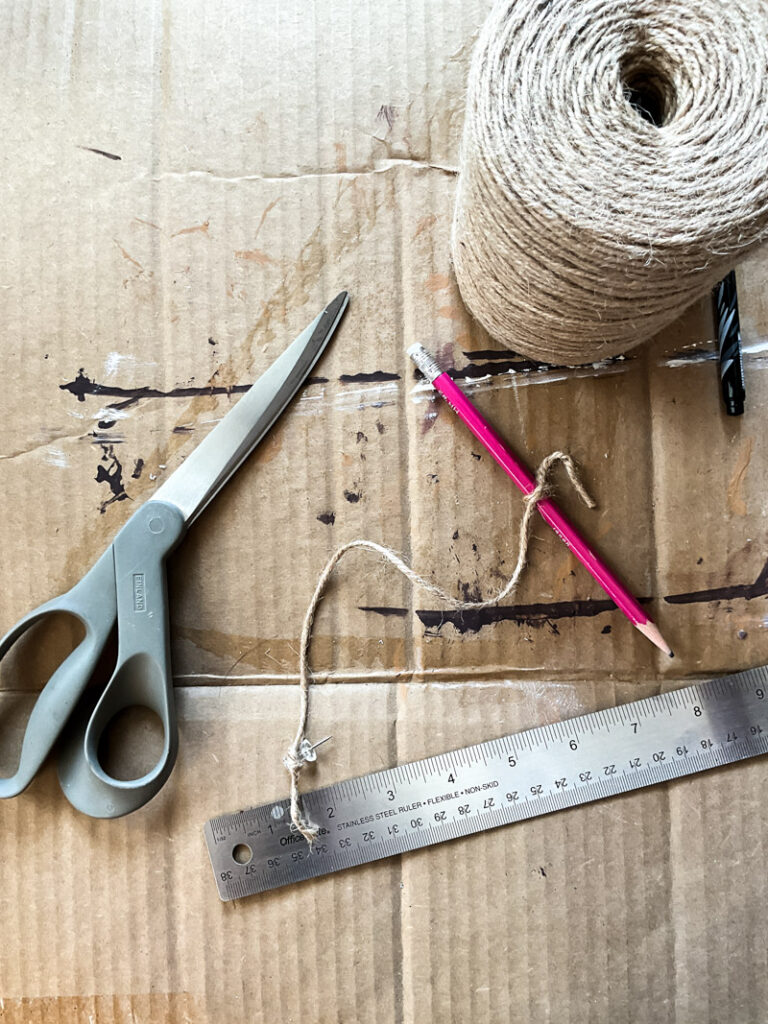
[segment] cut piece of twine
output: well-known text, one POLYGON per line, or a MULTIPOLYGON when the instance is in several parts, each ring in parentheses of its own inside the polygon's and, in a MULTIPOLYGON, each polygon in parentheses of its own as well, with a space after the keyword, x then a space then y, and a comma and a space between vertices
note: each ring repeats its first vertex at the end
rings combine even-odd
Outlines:
POLYGON ((537 468, 535 488, 523 498, 524 510, 520 523, 517 561, 513 573, 503 588, 491 599, 479 601, 466 601, 458 599, 419 575, 392 550, 370 540, 356 539, 341 546, 329 560, 319 577, 303 623, 300 644, 300 710, 296 735, 283 760, 290 777, 290 801, 292 828, 303 836, 311 846, 318 835, 318 827, 304 815, 301 805, 299 789, 300 775, 307 764, 316 760, 316 750, 329 736, 312 745, 306 735, 312 674, 309 665, 309 652, 315 615, 335 567, 346 553, 355 548, 363 548, 374 552, 389 562, 414 585, 436 596, 455 610, 475 610, 493 607, 516 591, 526 565, 532 520, 538 503, 549 494, 548 480, 554 465, 562 463, 576 492, 588 507, 593 508, 595 504, 582 484, 572 459, 568 454, 558 451, 547 456, 537 468))

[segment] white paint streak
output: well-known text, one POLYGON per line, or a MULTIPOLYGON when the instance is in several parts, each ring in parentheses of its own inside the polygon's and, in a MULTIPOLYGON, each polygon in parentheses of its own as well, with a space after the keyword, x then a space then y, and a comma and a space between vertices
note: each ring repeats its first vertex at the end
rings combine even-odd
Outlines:
POLYGON ((92 419, 99 421, 104 420, 116 420, 129 418, 130 414, 127 410, 120 410, 110 406, 101 408, 97 412, 92 415, 92 419))
MULTIPOLYGON (((684 347, 683 352, 690 351, 690 356, 679 354, 670 358, 662 359, 659 365, 671 368, 682 368, 699 365, 703 363, 718 361, 718 343, 716 339, 707 339, 684 347)), ((753 361, 751 357, 759 356, 764 353, 768 352, 768 338, 758 337, 742 344, 742 356, 751 361, 753 365, 761 368, 766 365, 764 360, 758 359, 753 361)))
POLYGON ((107 379, 115 377, 120 367, 121 362, 130 358, 116 351, 108 353, 104 363, 104 374, 107 379))
POLYGON ((703 363, 716 361, 718 357, 717 352, 697 352, 694 356, 693 354, 689 357, 682 357, 665 359, 660 362, 660 365, 670 368, 682 368, 699 365, 703 363))
POLYGON ((155 361, 138 360, 134 355, 112 351, 106 357, 104 363, 104 375, 107 380, 114 378, 119 372, 141 370, 158 366, 155 361))
POLYGON ((381 383, 374 383, 360 387, 353 387, 343 386, 343 390, 334 398, 334 407, 341 409, 355 409, 394 404, 394 400, 400 389, 400 382, 396 381, 381 383))
MULTIPOLYGON (((559 368, 555 370, 509 370, 502 374, 488 375, 458 382, 463 390, 469 395, 479 392, 514 389, 535 384, 549 384, 577 379, 605 377, 627 372, 630 363, 622 358, 617 361, 605 360, 585 366, 559 368)), ((430 384, 423 382, 415 385, 411 391, 412 401, 417 402, 433 399, 435 392, 430 384)))
POLYGON ((768 352, 768 338, 757 338, 744 345, 743 343, 742 350, 743 355, 751 355, 768 352))
POLYGON ((45 461, 51 465, 62 468, 68 468, 70 464, 67 455, 62 449, 51 447, 49 447, 46 451, 45 461))
POLYGON ((375 383, 353 388, 343 385, 341 389, 328 403, 325 386, 310 394, 302 394, 296 404, 294 411, 294 415, 319 415, 329 403, 334 408, 342 410, 373 408, 395 405, 401 382, 393 381, 382 383, 375 383))

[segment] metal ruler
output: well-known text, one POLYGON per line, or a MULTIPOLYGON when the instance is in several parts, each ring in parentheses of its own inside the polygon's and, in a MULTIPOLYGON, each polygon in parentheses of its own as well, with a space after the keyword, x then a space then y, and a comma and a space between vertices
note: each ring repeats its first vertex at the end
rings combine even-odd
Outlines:
POLYGON ((230 900, 476 833, 768 753, 768 667, 761 667, 631 703, 525 731, 349 780, 302 795, 304 811, 320 829, 320 838, 311 846, 291 829, 288 799, 211 819, 205 826, 206 840, 221 900, 230 900))

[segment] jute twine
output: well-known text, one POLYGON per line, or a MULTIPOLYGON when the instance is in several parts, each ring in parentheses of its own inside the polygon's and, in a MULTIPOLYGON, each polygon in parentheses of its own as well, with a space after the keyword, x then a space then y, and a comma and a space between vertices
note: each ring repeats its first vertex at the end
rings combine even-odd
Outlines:
POLYGON ((514 350, 548 362, 583 363, 622 352, 654 334, 705 293, 766 234, 768 227, 768 4, 763 0, 502 0, 496 3, 480 34, 472 60, 452 240, 454 267, 464 302, 491 335, 514 350))
POLYGON ((300 776, 306 765, 316 760, 315 749, 329 737, 312 744, 306 736, 309 707, 310 684, 312 676, 309 664, 309 653, 315 615, 336 566, 346 553, 357 548, 369 550, 389 562, 413 584, 432 594, 456 610, 481 609, 495 606, 516 590, 525 567, 532 520, 538 503, 549 493, 548 479, 554 464, 563 463, 573 487, 587 506, 594 507, 594 503, 583 486, 570 456, 560 451, 552 453, 543 460, 536 473, 536 488, 523 498, 524 510, 519 529, 518 552, 515 568, 508 582, 493 598, 481 601, 463 601, 455 598, 438 586, 420 576, 392 550, 372 541, 363 539, 354 540, 340 547, 327 563, 319 577, 303 623, 300 645, 300 710, 296 735, 283 760, 290 777, 290 809, 292 825, 311 845, 318 836, 318 828, 302 812, 299 786, 300 776))

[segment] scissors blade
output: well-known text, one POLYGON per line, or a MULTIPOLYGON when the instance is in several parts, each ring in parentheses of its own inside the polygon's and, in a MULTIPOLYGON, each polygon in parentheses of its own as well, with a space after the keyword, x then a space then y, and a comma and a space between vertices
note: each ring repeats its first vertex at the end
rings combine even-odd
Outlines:
POLYGON ((306 328, 245 394, 153 496, 153 500, 169 502, 179 508, 187 524, 194 520, 232 476, 277 419, 304 382, 331 338, 348 304, 348 292, 341 292, 306 328))

